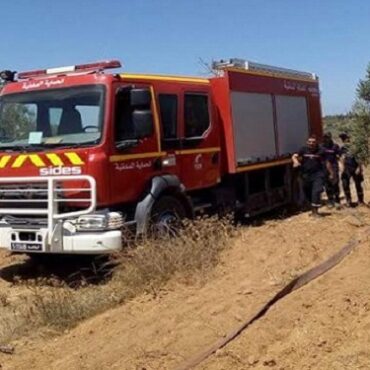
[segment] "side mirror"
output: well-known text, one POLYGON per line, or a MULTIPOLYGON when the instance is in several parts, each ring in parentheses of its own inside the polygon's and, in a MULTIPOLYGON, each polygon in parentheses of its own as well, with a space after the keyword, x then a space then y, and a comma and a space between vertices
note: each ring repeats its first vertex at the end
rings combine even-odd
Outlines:
POLYGON ((130 91, 130 102, 131 106, 135 107, 138 106, 145 106, 149 107, 151 102, 151 94, 149 89, 145 88, 135 88, 130 91))
POLYGON ((135 132, 135 138, 140 139, 151 136, 153 133, 153 118, 152 114, 150 110, 135 110, 132 114, 132 119, 133 125, 135 132))

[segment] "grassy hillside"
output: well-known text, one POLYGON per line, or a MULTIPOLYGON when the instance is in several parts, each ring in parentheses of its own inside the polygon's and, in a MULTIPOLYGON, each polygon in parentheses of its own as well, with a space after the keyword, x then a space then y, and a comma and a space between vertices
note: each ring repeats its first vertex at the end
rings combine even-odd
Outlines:
POLYGON ((351 124, 351 119, 349 115, 328 115, 323 118, 324 133, 328 131, 332 133, 333 137, 337 138, 340 133, 343 132, 348 132, 351 124))

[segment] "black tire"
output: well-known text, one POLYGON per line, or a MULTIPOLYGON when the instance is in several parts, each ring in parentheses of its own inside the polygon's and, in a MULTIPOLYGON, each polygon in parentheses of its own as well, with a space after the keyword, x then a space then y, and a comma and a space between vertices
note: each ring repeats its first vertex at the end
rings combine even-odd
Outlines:
POLYGON ((57 256, 44 253, 29 253, 27 254, 30 260, 33 264, 48 264, 54 262, 55 262, 56 257, 57 256))
POLYGON ((176 197, 172 196, 161 196, 154 204, 152 208, 151 215, 151 227, 152 231, 156 234, 169 235, 176 235, 177 231, 181 226, 181 220, 186 217, 186 211, 184 205, 176 197))

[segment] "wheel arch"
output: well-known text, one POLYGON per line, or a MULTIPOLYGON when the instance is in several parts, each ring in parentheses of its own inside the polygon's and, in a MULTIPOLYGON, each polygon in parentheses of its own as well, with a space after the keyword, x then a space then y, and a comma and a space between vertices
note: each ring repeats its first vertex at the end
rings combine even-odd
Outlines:
POLYGON ((143 234, 147 228, 152 208, 157 199, 165 195, 174 197, 180 201, 186 210, 186 216, 190 218, 194 217, 194 212, 191 199, 186 193, 184 185, 180 181, 178 177, 174 175, 164 175, 160 176, 155 176, 151 181, 148 190, 136 207, 135 214, 136 230, 137 234, 143 234))

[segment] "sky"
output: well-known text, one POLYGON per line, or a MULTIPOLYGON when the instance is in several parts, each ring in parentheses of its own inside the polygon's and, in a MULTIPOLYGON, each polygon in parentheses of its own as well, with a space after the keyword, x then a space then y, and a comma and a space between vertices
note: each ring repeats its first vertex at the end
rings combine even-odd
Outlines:
POLYGON ((125 72, 139 72, 199 75, 204 76, 207 72, 200 59, 208 63, 214 60, 236 57, 272 65, 312 72, 319 76, 324 114, 336 114, 348 112, 353 104, 358 81, 365 76, 366 68, 370 61, 370 1, 358 0, 173 0, 67 0, 60 1, 44 0, 13 0, 2 5, 0 69, 10 69, 18 71, 75 64, 116 58, 122 60, 125 72))

